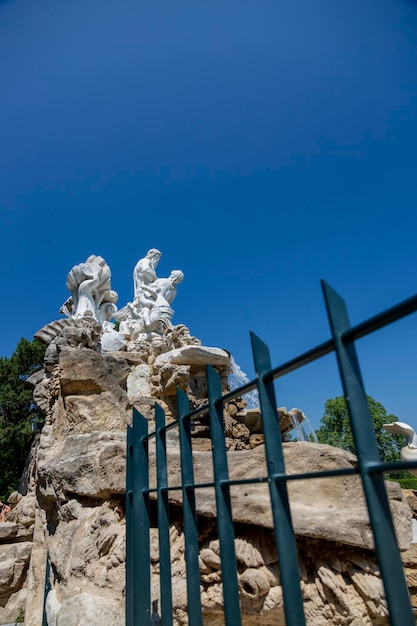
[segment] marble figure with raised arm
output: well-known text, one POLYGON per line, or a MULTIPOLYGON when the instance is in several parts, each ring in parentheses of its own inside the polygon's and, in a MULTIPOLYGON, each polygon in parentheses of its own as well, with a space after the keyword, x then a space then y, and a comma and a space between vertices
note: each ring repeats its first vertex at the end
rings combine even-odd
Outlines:
POLYGON ((115 317, 120 323, 120 331, 131 340, 135 340, 142 334, 153 333, 162 334, 165 329, 172 327, 171 320, 174 313, 171 305, 176 295, 177 285, 182 282, 184 275, 181 270, 173 270, 168 278, 157 278, 156 268, 162 253, 158 249, 151 248, 144 258, 140 259, 136 265, 133 273, 134 285, 134 300, 120 310, 115 317))
POLYGON ((86 318, 95 320, 101 324, 106 321, 111 319, 117 310, 116 304, 118 297, 116 292, 111 290, 110 282, 111 272, 109 267, 105 261, 101 256, 90 255, 85 262, 74 266, 69 273, 67 278, 66 285, 71 295, 61 307, 61 312, 71 317, 78 318, 86 318))

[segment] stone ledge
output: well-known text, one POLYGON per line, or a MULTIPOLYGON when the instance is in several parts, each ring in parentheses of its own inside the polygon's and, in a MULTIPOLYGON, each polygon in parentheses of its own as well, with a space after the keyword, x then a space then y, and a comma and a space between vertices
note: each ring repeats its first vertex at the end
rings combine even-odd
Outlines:
POLYGON ((0 523, 0 544, 4 542, 11 543, 21 541, 26 541, 30 539, 33 535, 33 523, 31 526, 27 527, 22 524, 17 524, 13 522, 4 521, 6 522, 0 523))
POLYGON ((230 364, 230 356, 226 351, 219 348, 191 345, 175 349, 171 351, 163 353, 157 356, 155 362, 156 367, 169 363, 180 365, 205 365, 207 364, 221 366, 225 366, 230 364))

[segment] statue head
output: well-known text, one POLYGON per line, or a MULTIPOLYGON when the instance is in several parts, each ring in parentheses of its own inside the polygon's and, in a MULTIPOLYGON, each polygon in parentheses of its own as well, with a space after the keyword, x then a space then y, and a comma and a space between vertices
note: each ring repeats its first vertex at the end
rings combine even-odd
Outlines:
POLYGON ((103 258, 103 257, 96 255, 92 254, 94 255, 91 255, 87 258, 85 263, 88 264, 95 264, 99 265, 103 267, 107 265, 106 262, 103 258))
POLYGON ((171 282, 174 284, 178 284, 181 283, 184 277, 184 273, 180 270, 173 270, 170 275, 171 282))
POLYGON ((147 257, 157 262, 161 258, 162 254, 158 249, 152 248, 147 252, 146 257, 147 257))

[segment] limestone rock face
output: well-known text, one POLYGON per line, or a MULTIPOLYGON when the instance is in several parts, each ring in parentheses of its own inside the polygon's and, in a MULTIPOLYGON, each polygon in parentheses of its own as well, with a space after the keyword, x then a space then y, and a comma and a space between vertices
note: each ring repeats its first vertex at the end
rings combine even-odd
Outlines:
POLYGON ((100 354, 92 350, 85 350, 63 349, 60 354, 58 371, 53 374, 59 381, 58 407, 54 428, 56 434, 88 433, 93 430, 112 431, 125 429, 129 403, 125 388, 129 370, 125 362, 109 357, 105 358, 100 354))
POLYGON ((33 528, 28 528, 22 524, 16 524, 12 522, 6 521, 0 524, 0 543, 9 542, 16 540, 20 541, 25 540, 31 540, 33 535, 33 528))
MULTIPOLYGON (((333 624, 344 626, 387 626, 389 622, 381 577, 373 553, 367 550, 319 539, 298 536, 299 564, 304 611, 308 626, 326 626, 333 624)), ((272 530, 252 525, 239 524, 236 529, 235 545, 243 625, 276 625, 285 626, 283 599, 278 562, 272 530)), ((224 624, 220 550, 215 519, 199 518, 199 530, 201 538, 199 557, 203 612, 203 625, 224 624)), ((175 508, 171 512, 173 519, 170 530, 171 556, 173 574, 174 624, 186 624, 186 596, 184 558, 184 540, 180 512, 175 520, 175 508)), ((156 529, 151 529, 151 545, 152 599, 159 599, 159 564, 156 529)))
MULTIPOLYGON (((371 550, 374 546, 373 537, 359 476, 338 476, 329 478, 291 481, 288 486, 291 512, 294 530, 297 535, 341 543, 371 550)), ((348 468, 356 465, 356 457, 349 452, 323 444, 304 442, 283 443, 287 473, 315 472, 332 469, 348 468)), ((266 528, 273 528, 268 486, 262 484, 253 484, 230 490, 234 521, 266 528)), ((228 452, 229 475, 231 479, 263 477, 267 475, 264 446, 260 445, 250 450, 228 452)), ((409 547, 412 535, 412 517, 410 508, 404 499, 398 483, 386 482, 399 548, 404 550, 409 547)), ((194 478, 196 483, 213 482, 211 452, 194 451, 194 478)), ((209 517, 215 517, 216 513, 214 492, 208 489, 197 489, 196 494, 197 513, 209 517)), ((169 467, 170 485, 181 485, 179 449, 172 447, 169 451, 169 467)), ((181 492, 169 491, 170 502, 181 505, 181 492)), ((151 453, 151 487, 155 485, 155 456, 151 453)))
POLYGON ((31 542, 18 542, 2 547, 2 561, 0 564, 0 594, 2 595, 9 592, 14 592, 19 588, 19 584, 24 572, 27 567, 30 555, 31 547, 31 542))
MULTIPOLYGON (((27 576, 32 550, 35 519, 35 509, 36 499, 32 490, 29 490, 25 498, 13 491, 7 502, 14 508, 7 514, 6 522, 0 523, 0 624, 13 623, 19 614, 19 610, 24 606, 27 598, 27 576)), ((32 482, 31 488, 35 487, 32 482)))
POLYGON ((59 605, 59 610, 56 620, 56 626, 79 626, 81 623, 84 626, 96 626, 99 624, 111 624, 115 626, 123 626, 125 620, 121 616, 123 613, 123 602, 120 607, 104 596, 92 595, 84 592, 69 598, 59 605))
POLYGON ((70 435, 59 445, 55 445, 48 449, 40 449, 38 471, 38 487, 42 495, 46 499, 65 501, 74 493, 78 497, 107 499, 114 494, 122 494, 125 488, 126 454, 126 440, 125 433, 117 432, 96 431, 90 434, 70 435))
MULTIPOLYGON (((32 541, 22 541, 22 537, 18 537, 17 529, 12 543, 0 543, 0 623, 13 623, 18 615, 18 608, 25 602, 27 590, 25 584, 32 546, 32 541)), ((8 541, 5 537, 4 541, 8 541)))
MULTIPOLYGON (((227 388, 228 354, 220 349, 203 347, 182 327, 174 327, 153 341, 136 340, 132 351, 99 352, 99 345, 87 349, 83 344, 71 345, 59 333, 55 338, 43 375, 32 381, 45 409, 45 423, 34 447, 26 483, 25 495, 17 495, 6 523, 0 525, 0 622, 13 622, 25 601, 25 626, 37 626, 41 623, 47 552, 51 562, 51 587, 46 604, 49 626, 124 625, 125 559, 125 491, 126 429, 134 406, 152 423, 156 401, 164 408, 168 423, 176 418, 176 385, 188 394, 192 409, 206 403, 207 389, 204 364, 209 360, 219 373, 225 392, 227 388)), ((298 543, 301 585, 308 626, 387 626, 387 609, 380 575, 373 551, 373 540, 359 478, 350 476, 291 481, 288 486, 292 519, 298 543)), ((284 625, 283 599, 272 524, 268 486, 260 483, 231 488, 243 625, 284 625)), ((199 557, 204 625, 224 624, 220 553, 213 490, 206 488, 195 492, 199 519, 199 557)), ((265 453, 258 415, 255 435, 248 424, 239 420, 245 409, 242 398, 225 405, 224 418, 230 478, 266 476, 265 453)), ((355 456, 330 446, 301 442, 284 443, 285 464, 288 474, 355 467, 355 456)), ((169 491, 174 624, 188 624, 180 491, 169 491)), ((406 569, 410 582, 415 575, 417 559, 410 544, 412 533, 412 514, 397 484, 386 483, 399 546, 407 556, 406 569)), ((203 418, 195 423, 192 435, 195 482, 212 482, 212 457, 208 421, 203 418)), ((151 505, 151 600, 159 600, 159 579, 160 569, 154 501, 151 505)), ((169 485, 180 484, 178 433, 174 428, 167 433, 169 485)), ((150 483, 155 484, 154 444, 150 445, 150 483)), ((286 424, 291 416, 285 409, 278 409, 278 419, 286 424)))
MULTIPOLYGON (((413 539, 409 549, 402 553, 402 559, 404 566, 411 598, 411 603, 414 609, 417 610, 417 539, 415 530, 414 530, 413 539)), ((409 504, 412 511, 413 519, 414 529, 417 527, 417 491, 411 490, 404 490, 404 494, 409 504)))

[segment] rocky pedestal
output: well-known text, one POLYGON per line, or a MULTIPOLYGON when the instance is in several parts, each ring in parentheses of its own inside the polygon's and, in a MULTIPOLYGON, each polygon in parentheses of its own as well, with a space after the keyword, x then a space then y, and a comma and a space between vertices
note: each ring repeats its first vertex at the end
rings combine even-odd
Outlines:
MULTIPOLYGON (((35 393, 46 414, 45 424, 34 446, 27 495, 20 495, 5 524, 0 524, 0 623, 14 622, 20 606, 25 606, 25 625, 40 626, 42 616, 46 554, 50 555, 52 588, 47 599, 48 624, 56 626, 124 625, 125 553, 125 492, 126 430, 134 406, 152 422, 155 402, 160 402, 169 420, 176 419, 176 385, 188 393, 193 409, 206 401, 205 363, 210 362, 219 372, 226 390, 230 356, 220 349, 203 347, 181 327, 173 327, 164 339, 138 342, 135 351, 100 352, 100 346, 91 349, 79 343, 74 347, 73 330, 57 340, 48 352, 44 377, 37 377, 35 393)), ((373 540, 360 483, 356 476, 296 481, 289 485, 291 512, 298 543, 302 592, 307 623, 312 626, 356 626, 388 624, 387 609, 380 576, 373 551, 373 540)), ((231 497, 236 529, 236 545, 243 624, 284 624, 282 597, 267 487, 259 484, 232 488, 231 497)), ((205 625, 224 623, 219 551, 214 494, 206 488, 197 492, 200 546, 200 572, 205 625)), ((252 433, 249 426, 236 419, 243 407, 238 401, 227 406, 224 414, 230 476, 239 478, 265 475, 263 435, 252 433)), ((284 443, 287 473, 350 467, 357 461, 353 455, 330 446, 300 442, 284 443)), ((183 534, 180 495, 170 491, 174 612, 175 624, 187 624, 183 534)), ((412 542, 412 513, 396 482, 387 485, 399 546, 403 553, 410 587, 416 588, 417 563, 412 542)), ((195 482, 207 482, 213 479, 208 425, 201 419, 193 431, 195 482)), ((173 429, 168 436, 168 464, 170 484, 178 483, 180 473, 178 440, 173 429)), ((157 528, 151 528, 152 599, 158 599, 159 566, 157 528)), ((154 459, 151 446, 151 483, 154 479, 154 459)), ((283 408, 279 418, 290 419, 283 408)))
POLYGON ((36 499, 34 493, 35 483, 31 483, 29 491, 25 497, 15 492, 9 500, 14 509, 8 513, 6 522, 0 523, 0 624, 13 623, 21 615, 26 602, 28 588, 27 575, 30 561, 33 551, 33 544, 36 509, 36 499))

